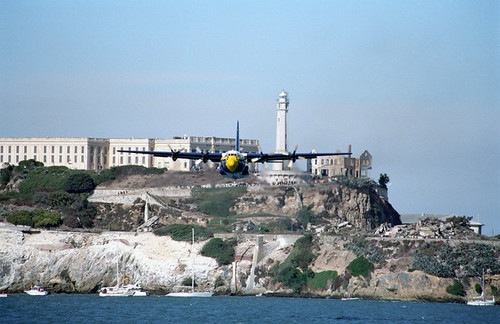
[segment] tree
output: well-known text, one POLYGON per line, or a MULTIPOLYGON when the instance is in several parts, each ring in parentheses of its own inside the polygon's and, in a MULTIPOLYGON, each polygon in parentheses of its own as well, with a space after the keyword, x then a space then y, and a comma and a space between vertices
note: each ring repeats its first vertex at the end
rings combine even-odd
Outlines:
POLYGON ((386 189, 387 189, 387 182, 388 184, 390 180, 389 176, 385 173, 381 173, 378 182, 380 187, 386 189))
POLYGON ((84 173, 74 173, 69 176, 64 184, 64 190, 69 193, 87 193, 92 191, 95 187, 95 183, 93 179, 88 174, 84 173))
POLYGON ((1 184, 3 185, 7 185, 9 182, 11 178, 12 174, 13 166, 9 164, 7 167, 3 168, 0 170, 1 176, 1 184))

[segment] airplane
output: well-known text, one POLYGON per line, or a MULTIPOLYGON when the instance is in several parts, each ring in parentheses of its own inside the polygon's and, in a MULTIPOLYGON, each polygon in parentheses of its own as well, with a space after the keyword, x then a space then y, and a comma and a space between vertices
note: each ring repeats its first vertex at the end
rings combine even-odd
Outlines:
POLYGON ((239 129, 239 120, 237 126, 235 149, 222 153, 204 152, 200 151, 196 152, 184 152, 181 150, 174 151, 171 147, 171 152, 163 151, 148 151, 126 150, 118 150, 118 152, 125 153, 148 154, 158 157, 172 158, 172 160, 183 159, 197 160, 205 163, 209 161, 220 163, 218 169, 221 176, 232 179, 238 179, 246 177, 249 175, 248 163, 275 163, 283 161, 290 161, 287 167, 291 168, 292 165, 298 158, 309 159, 317 158, 319 156, 346 155, 350 155, 353 153, 296 153, 297 145, 292 153, 285 152, 283 153, 264 153, 261 151, 258 153, 244 153, 240 152, 239 129))

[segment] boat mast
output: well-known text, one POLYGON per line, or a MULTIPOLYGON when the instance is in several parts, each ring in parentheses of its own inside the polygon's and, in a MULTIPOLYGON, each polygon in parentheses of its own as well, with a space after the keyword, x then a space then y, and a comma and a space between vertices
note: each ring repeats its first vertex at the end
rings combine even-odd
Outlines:
POLYGON ((195 273, 194 266, 194 255, 193 251, 194 243, 194 226, 192 229, 192 244, 191 248, 192 268, 192 292, 194 292, 195 273))

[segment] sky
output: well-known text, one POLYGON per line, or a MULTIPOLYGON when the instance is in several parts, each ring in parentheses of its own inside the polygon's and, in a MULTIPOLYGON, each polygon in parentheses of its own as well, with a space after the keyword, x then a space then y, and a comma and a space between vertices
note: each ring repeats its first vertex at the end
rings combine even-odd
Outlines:
POLYGON ((369 175, 377 181, 381 172, 390 176, 389 200, 399 213, 441 213, 480 217, 485 235, 500 234, 500 4, 496 0, 469 1, 233 1, 0 1, 0 137, 170 138, 181 135, 235 137, 236 120, 240 120, 240 137, 259 140, 264 151, 273 151, 275 144, 276 101, 282 89, 289 93, 289 146, 299 145, 300 152, 346 150, 350 143, 355 157, 367 150, 373 155, 373 168, 369 175))

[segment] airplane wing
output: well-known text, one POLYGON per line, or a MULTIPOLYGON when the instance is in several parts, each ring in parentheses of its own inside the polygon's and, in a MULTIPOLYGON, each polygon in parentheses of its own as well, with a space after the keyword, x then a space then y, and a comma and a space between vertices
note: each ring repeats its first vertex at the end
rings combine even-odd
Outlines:
POLYGON ((308 159, 312 159, 316 158, 320 156, 345 155, 350 155, 353 153, 338 153, 340 152, 334 153, 297 153, 295 152, 287 154, 285 153, 247 153, 247 160, 255 163, 259 162, 260 163, 268 162, 272 163, 276 161, 292 160, 294 162, 300 158, 308 159))
POLYGON ((184 159, 199 160, 203 160, 205 163, 209 160, 213 162, 220 162, 222 155, 221 153, 188 152, 176 151, 145 151, 123 150, 118 150, 118 152, 125 153, 147 154, 152 155, 158 157, 171 157, 174 161, 179 158, 184 159))

